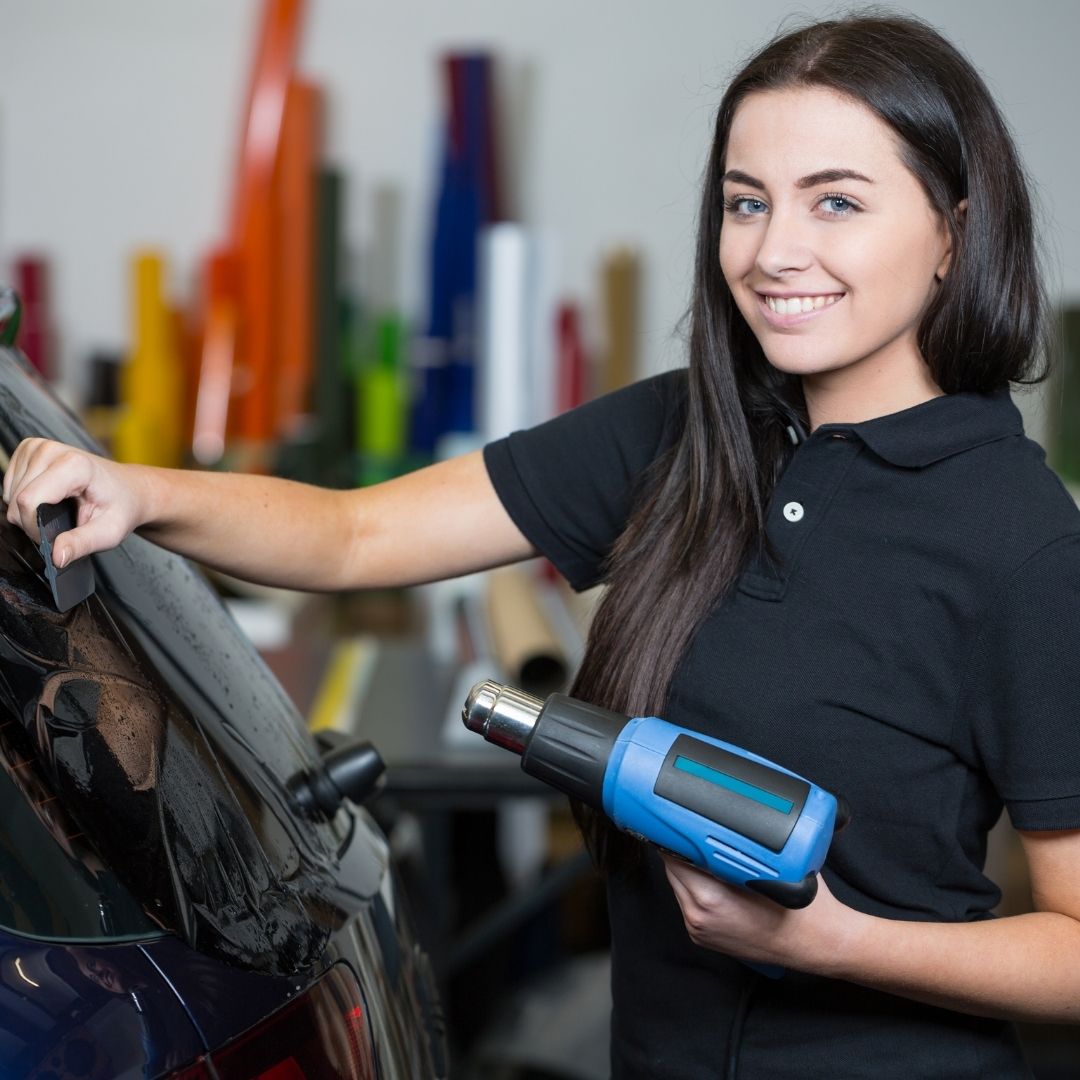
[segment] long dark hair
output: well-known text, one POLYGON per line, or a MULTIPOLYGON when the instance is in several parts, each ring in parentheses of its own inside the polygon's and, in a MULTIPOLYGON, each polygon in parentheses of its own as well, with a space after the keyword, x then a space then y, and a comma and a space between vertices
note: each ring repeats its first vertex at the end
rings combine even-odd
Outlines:
MULTIPOLYGON (((1045 377, 1050 354, 1045 298, 1038 268, 1031 205, 1024 173, 1007 127, 978 72, 940 33, 921 20, 872 10, 801 27, 770 40, 734 77, 719 106, 699 217, 693 290, 689 312, 689 374, 684 426, 676 444, 650 469, 640 501, 610 556, 605 579, 609 586, 593 620, 586 654, 571 693, 630 715, 663 715, 668 688, 681 658, 700 624, 734 582, 749 552, 764 541, 764 518, 773 486, 786 458, 788 415, 805 411, 800 382, 772 368, 731 297, 717 259, 723 218, 721 182, 730 127, 737 107, 751 92, 799 87, 826 87, 866 106, 899 135, 902 157, 951 231, 953 253, 948 271, 918 326, 917 343, 935 381, 944 392, 995 390, 1013 383, 1034 383, 1045 377)), ((626 864, 633 847, 590 810, 574 808, 592 853, 607 870, 626 864)))

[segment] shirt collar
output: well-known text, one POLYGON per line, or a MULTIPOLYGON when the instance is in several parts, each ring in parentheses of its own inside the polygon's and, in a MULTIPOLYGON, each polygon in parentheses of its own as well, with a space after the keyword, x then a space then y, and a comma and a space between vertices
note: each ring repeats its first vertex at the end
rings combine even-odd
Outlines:
POLYGON ((1022 419, 1006 388, 987 394, 965 392, 943 395, 902 411, 853 425, 835 424, 821 425, 814 433, 832 434, 853 433, 878 456, 893 465, 911 468, 921 468, 948 457, 1006 437, 1023 434, 1022 419))

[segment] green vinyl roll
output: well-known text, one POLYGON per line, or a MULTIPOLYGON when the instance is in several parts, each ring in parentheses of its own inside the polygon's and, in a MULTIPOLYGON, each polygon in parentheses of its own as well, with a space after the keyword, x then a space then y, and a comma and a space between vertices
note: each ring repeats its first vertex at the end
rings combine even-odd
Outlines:
POLYGON ((1064 307, 1061 317, 1063 354, 1057 375, 1061 393, 1055 396, 1059 403, 1055 417, 1050 455, 1052 464, 1061 477, 1069 483, 1080 486, 1080 307, 1064 307))
POLYGON ((398 457, 404 450, 406 431, 406 400, 402 360, 404 329, 400 315, 387 314, 378 318, 375 329, 376 357, 361 371, 358 423, 359 447, 362 453, 390 458, 398 457))

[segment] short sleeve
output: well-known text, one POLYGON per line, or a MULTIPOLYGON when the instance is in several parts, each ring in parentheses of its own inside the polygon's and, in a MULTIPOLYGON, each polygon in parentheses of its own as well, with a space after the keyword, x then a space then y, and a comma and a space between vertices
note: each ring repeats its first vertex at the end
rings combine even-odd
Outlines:
POLYGON ((1007 807, 1014 827, 1026 830, 1080 828, 1080 536, 1070 535, 1047 545, 1015 571, 1003 587, 982 630, 967 683, 966 694, 975 747, 990 778, 1007 807))
POLYGON ((539 552, 546 556, 578 591, 600 582, 604 561, 629 518, 642 476, 654 460, 675 441, 685 416, 686 368, 655 376, 602 396, 531 429, 519 431, 484 447, 484 460, 495 490, 513 521, 539 552))

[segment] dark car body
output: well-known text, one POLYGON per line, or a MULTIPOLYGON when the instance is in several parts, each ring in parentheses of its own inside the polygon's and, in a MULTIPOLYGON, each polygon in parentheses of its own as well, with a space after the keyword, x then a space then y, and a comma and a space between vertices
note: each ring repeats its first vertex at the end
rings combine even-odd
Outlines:
MULTIPOLYGON (((320 769, 320 753, 296 710, 200 574, 191 565, 136 536, 92 559, 97 591, 63 615, 54 605, 38 550, 20 530, 3 520, 0 539, 0 1078, 258 1077, 274 1080, 329 1076, 431 1077, 445 1074, 441 1026, 426 958, 416 945, 401 906, 384 838, 365 810, 347 801, 329 815, 301 811, 289 784, 320 769)), ((0 347, 0 447, 8 456, 23 437, 38 435, 100 452, 75 419, 13 350, 0 347)))

